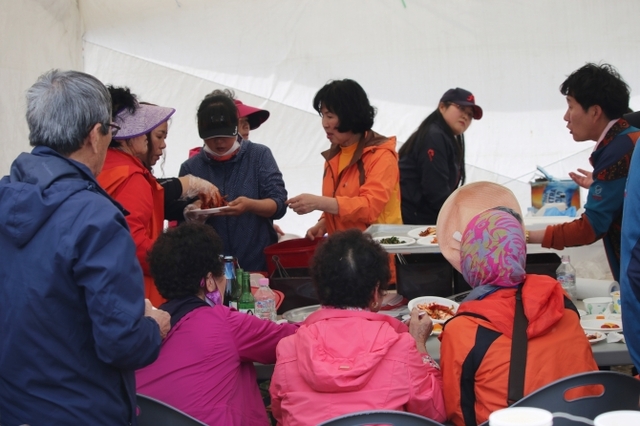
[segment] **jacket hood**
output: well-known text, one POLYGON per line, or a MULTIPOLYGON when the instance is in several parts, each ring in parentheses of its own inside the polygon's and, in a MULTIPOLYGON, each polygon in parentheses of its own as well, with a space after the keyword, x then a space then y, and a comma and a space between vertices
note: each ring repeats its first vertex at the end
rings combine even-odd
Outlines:
MULTIPOLYGON (((525 315, 529 322, 526 335, 531 338, 545 334, 560 321, 564 314, 564 293, 559 283, 553 278, 546 276, 529 274, 526 278, 522 296, 525 315)), ((463 302, 458 309, 458 313, 467 312, 481 315, 488 319, 495 328, 508 338, 512 337, 514 319, 515 315, 515 288, 503 288, 487 296, 483 299, 463 302)))
POLYGON ((64 157, 47 147, 35 147, 31 153, 23 153, 18 156, 11 166, 10 175, 3 177, 0 181, 0 231, 15 243, 16 247, 21 247, 27 244, 49 218, 65 200, 77 192, 88 189, 105 194, 98 185, 89 169, 82 164, 64 157))
POLYGON ((297 333, 298 344, 296 350, 302 377, 312 389, 318 392, 350 392, 362 389, 369 381, 376 370, 376 366, 382 361, 391 348, 400 338, 401 333, 409 331, 407 326, 399 321, 388 316, 364 311, 354 311, 335 309, 321 309, 308 317, 297 333))

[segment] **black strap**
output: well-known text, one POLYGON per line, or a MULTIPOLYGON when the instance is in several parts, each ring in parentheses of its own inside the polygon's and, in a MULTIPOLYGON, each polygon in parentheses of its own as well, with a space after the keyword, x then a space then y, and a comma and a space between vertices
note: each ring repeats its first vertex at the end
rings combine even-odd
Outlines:
POLYGON ((516 294, 515 314, 511 350, 508 386, 508 396, 507 403, 509 406, 521 399, 524 395, 524 388, 528 341, 527 336, 528 319, 525 317, 522 299, 522 289, 523 283, 518 288, 516 294))

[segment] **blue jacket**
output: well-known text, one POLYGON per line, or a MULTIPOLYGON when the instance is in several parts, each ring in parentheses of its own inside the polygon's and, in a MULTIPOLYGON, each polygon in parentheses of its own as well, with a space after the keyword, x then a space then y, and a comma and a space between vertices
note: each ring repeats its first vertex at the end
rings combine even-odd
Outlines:
POLYGON ((287 193, 281 173, 269 148, 244 139, 237 155, 226 161, 212 161, 203 150, 183 163, 179 171, 180 176, 191 174, 209 181, 219 188, 221 195, 226 196, 227 202, 243 196, 253 199, 273 199, 277 205, 277 210, 272 217, 266 218, 250 213, 245 213, 239 216, 228 216, 212 217, 207 220, 207 224, 212 225, 221 238, 225 254, 237 257, 240 267, 247 271, 267 271, 264 248, 277 242, 277 235, 273 228, 273 220, 282 218, 286 212, 287 193))
POLYGON ((636 368, 640 369, 640 310, 640 150, 636 150, 632 155, 625 194, 621 238, 621 271, 620 276, 622 316, 624 332, 627 346, 633 362, 636 368))
POLYGON ((23 153, 12 164, 10 175, 0 179, 0 251, 3 259, 0 265, 0 423, 4 426, 23 425, 115 425, 136 424, 134 370, 152 363, 158 357, 161 341, 158 326, 154 320, 143 316, 144 304, 142 272, 135 255, 135 248, 121 209, 99 186, 88 168, 45 147, 37 147, 29 154, 23 153))

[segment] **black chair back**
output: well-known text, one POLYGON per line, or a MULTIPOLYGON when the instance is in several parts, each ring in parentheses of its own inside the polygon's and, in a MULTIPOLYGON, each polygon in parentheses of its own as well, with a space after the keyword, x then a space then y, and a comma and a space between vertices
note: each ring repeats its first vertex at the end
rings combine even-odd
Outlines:
POLYGON ((373 410, 371 411, 364 411, 347 414, 329 420, 318 425, 319 426, 353 426, 375 424, 410 426, 443 426, 442 424, 428 418, 415 414, 401 411, 387 410, 373 410))
POLYGON ((605 412, 619 410, 640 410, 640 380, 628 375, 612 371, 594 371, 574 375, 559 380, 545 386, 526 396, 511 406, 516 407, 534 407, 544 409, 554 414, 553 426, 584 425, 584 419, 593 420, 596 416, 605 412), (568 390, 579 387, 592 385, 603 385, 603 394, 595 396, 588 396, 573 400, 567 400, 565 395, 568 390))
POLYGON ((148 396, 137 394, 138 417, 137 415, 138 426, 201 426, 206 424, 175 408, 163 402, 148 396))

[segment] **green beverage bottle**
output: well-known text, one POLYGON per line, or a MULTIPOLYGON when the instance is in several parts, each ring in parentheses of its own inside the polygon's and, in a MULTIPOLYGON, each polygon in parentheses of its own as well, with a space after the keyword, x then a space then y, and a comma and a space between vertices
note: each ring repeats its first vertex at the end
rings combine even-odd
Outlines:
POLYGON ((242 275, 242 279, 241 283, 242 287, 242 292, 238 300, 237 304, 239 312, 245 313, 249 315, 254 315, 255 309, 255 302, 254 297, 251 292, 250 285, 250 280, 248 272, 243 272, 242 274, 238 274, 238 278, 242 275))
POLYGON ((237 268, 236 273, 236 280, 232 289, 231 299, 233 302, 233 307, 238 310, 238 306, 237 304, 240 297, 242 293, 242 286, 241 282, 244 271, 240 268, 237 268))

